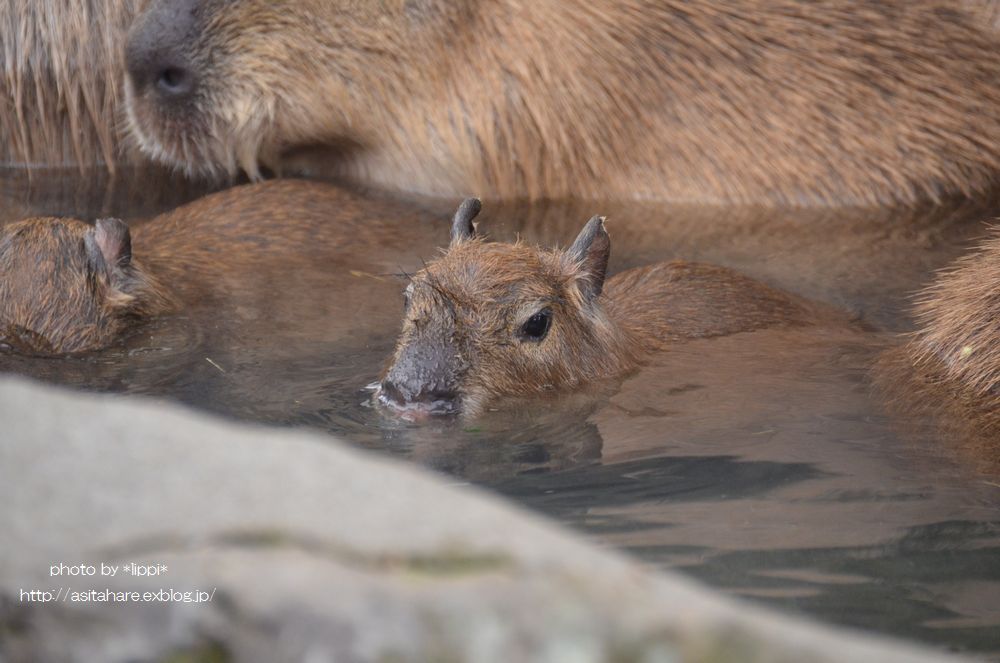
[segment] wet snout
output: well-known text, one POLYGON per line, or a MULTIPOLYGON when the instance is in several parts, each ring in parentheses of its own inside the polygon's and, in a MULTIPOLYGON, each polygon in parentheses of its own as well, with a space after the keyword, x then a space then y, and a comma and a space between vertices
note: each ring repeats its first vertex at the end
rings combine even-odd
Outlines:
POLYGON ((378 398, 384 404, 397 409, 422 411, 433 414, 447 414, 457 412, 460 408, 459 382, 463 369, 463 362, 457 348, 449 342, 427 337, 414 340, 402 347, 397 353, 396 359, 385 375, 380 385, 378 398))
POLYGON ((199 0, 153 0, 145 13, 138 18, 128 38, 125 56, 128 75, 138 96, 149 95, 160 103, 178 105, 192 99, 198 87, 198 76, 189 52, 198 27, 197 12, 199 0))

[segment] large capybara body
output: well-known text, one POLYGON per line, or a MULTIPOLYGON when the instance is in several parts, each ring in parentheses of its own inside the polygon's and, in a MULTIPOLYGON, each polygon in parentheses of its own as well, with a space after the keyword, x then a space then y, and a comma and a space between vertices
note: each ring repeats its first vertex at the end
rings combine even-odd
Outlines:
POLYGON ((1000 468, 1000 235, 995 234, 974 252, 960 259, 922 293, 915 308, 918 329, 904 345, 885 352, 876 368, 875 377, 892 410, 906 417, 929 415, 976 457, 1000 468))
POLYGON ((33 218, 0 227, 0 344, 31 354, 60 354, 100 349, 115 342, 142 321, 198 303, 202 305, 229 301, 253 275, 275 270, 290 274, 307 261, 349 267, 359 254, 391 255, 385 250, 405 246, 411 241, 401 230, 385 231, 386 222, 409 213, 401 206, 362 199, 330 185, 292 180, 280 180, 230 189, 206 197, 157 217, 131 231, 123 221, 105 218, 92 225, 73 218, 33 218))
POLYGON ((859 203, 911 202, 992 189, 1000 169, 1000 44, 992 30, 994 2, 955 3, 932 0, 868 0, 683 2, 678 0, 602 0, 591 2, 489 0, 360 2, 313 0, 154 0, 132 29, 127 50, 129 126, 147 155, 193 172, 230 173, 241 167, 255 177, 260 163, 280 171, 289 149, 320 144, 331 146, 328 170, 336 175, 389 188, 445 195, 478 192, 501 197, 643 197, 681 201, 760 203, 859 203))
POLYGON ((653 352, 682 340, 720 336, 783 325, 800 325, 838 318, 834 313, 722 267, 678 261, 635 268, 605 279, 611 243, 601 217, 593 217, 568 250, 546 250, 525 244, 486 243, 476 235, 470 222, 478 211, 478 201, 469 198, 457 211, 448 252, 415 275, 406 290, 407 306, 403 329, 391 362, 383 377, 378 398, 388 405, 412 412, 459 412, 473 416, 495 398, 531 395, 619 378, 647 360, 653 352))

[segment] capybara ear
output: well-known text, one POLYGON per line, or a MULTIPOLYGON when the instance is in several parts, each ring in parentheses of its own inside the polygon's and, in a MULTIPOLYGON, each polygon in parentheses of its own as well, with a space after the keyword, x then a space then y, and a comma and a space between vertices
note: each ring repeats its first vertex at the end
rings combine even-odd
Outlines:
POLYGON ((570 258, 580 265, 580 277, 579 284, 582 292, 587 301, 591 301, 601 294, 606 274, 607 266, 610 254, 610 238, 604 226, 605 216, 595 216, 590 219, 567 252, 570 258))
POLYGON ((130 265, 132 257, 130 232, 127 225, 118 218, 97 219, 94 229, 88 230, 84 238, 89 260, 94 271, 105 275, 111 287, 107 294, 107 303, 115 307, 128 306, 135 297, 124 292, 124 284, 129 278, 122 269, 130 265))
POLYGON ((475 227, 472 220, 479 214, 482 206, 481 201, 477 198, 467 198, 459 206, 454 216, 451 231, 451 245, 475 237, 475 227))
POLYGON ((87 231, 84 240, 87 248, 88 256, 95 271, 104 271, 110 275, 117 268, 127 267, 130 263, 132 255, 131 248, 131 236, 127 225, 119 219, 108 218, 97 220, 94 228, 87 231))
POLYGON ((95 221, 95 239, 108 265, 112 267, 125 267, 131 263, 132 255, 131 238, 129 229, 126 223, 116 218, 106 218, 95 221))

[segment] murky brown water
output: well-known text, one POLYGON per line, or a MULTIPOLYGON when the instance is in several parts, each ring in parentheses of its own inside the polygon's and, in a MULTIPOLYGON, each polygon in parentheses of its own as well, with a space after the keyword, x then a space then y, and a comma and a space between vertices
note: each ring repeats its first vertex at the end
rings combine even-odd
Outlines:
MULTIPOLYGON (((394 454, 494 490, 658 567, 678 568, 718 588, 792 612, 1000 658, 1000 477, 982 471, 976 460, 956 455, 951 442, 918 421, 901 428, 886 417, 871 393, 868 365, 880 349, 895 342, 890 332, 909 329, 906 298, 982 233, 995 208, 970 206, 915 213, 872 210, 776 210, 681 207, 634 203, 486 204, 480 227, 496 238, 567 244, 592 213, 607 213, 613 240, 612 271, 674 257, 724 264, 786 289, 848 309, 861 317, 863 327, 769 330, 677 345, 624 383, 603 386, 603 391, 514 406, 472 423, 441 420, 422 425, 395 422, 368 406, 365 385, 375 380, 400 324, 402 280, 393 273, 416 270, 446 240, 453 201, 413 200, 431 219, 404 252, 371 256, 369 269, 349 268, 318 257, 295 270, 259 273, 223 308, 199 308, 156 322, 112 351, 71 359, 0 358, 0 369, 89 389, 160 396, 241 419, 314 427, 341 435, 359 446, 394 454)), ((30 183, 10 174, 0 182, 0 223, 32 213, 122 216, 137 222, 201 193, 177 181, 124 181, 111 192, 101 183, 45 175, 30 183)))

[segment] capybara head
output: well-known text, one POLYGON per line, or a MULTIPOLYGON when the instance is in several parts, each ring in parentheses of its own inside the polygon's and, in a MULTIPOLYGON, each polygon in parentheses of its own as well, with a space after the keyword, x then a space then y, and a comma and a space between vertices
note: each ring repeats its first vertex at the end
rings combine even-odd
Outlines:
POLYGON ((443 255, 415 275, 406 289, 406 316, 392 361, 381 382, 378 399, 386 405, 414 412, 475 414, 494 397, 523 395, 574 386, 602 377, 618 374, 626 363, 626 342, 603 310, 601 296, 611 245, 601 217, 591 218, 569 250, 546 250, 523 244, 488 243, 478 236, 471 222, 480 209, 479 200, 468 199, 459 207, 453 222, 450 245, 443 255))
POLYGON ((0 227, 0 347, 25 353, 46 355, 81 352, 105 347, 117 338, 135 318, 165 305, 165 299, 152 279, 132 260, 130 235, 127 225, 118 219, 100 219, 92 226, 76 219, 34 218, 0 227))
POLYGON ((994 32, 973 26, 971 15, 943 0, 742 1, 724 4, 678 0, 597 0, 593 2, 506 2, 482 0, 152 0, 131 31, 126 48, 126 101, 132 133, 147 155, 192 172, 233 173, 239 167, 256 179, 260 162, 275 171, 303 166, 371 185, 442 195, 481 188, 501 197, 645 197, 686 201, 801 204, 912 202, 991 190, 1000 166, 1000 59, 994 32), (298 148, 321 148, 303 156, 298 148))
MULTIPOLYGON (((364 119, 379 111, 369 101, 380 80, 387 78, 414 47, 399 34, 404 26, 417 27, 430 19, 407 14, 404 1, 306 0, 233 1, 229 0, 153 0, 132 26, 126 48, 126 91, 129 127, 143 150, 158 160, 204 174, 232 174, 240 167, 256 180, 259 160, 268 163, 270 155, 279 153, 300 137, 353 141, 365 132, 364 119), (270 137, 281 136, 279 145, 270 137)), ((399 89, 400 101, 408 95, 399 89)))

